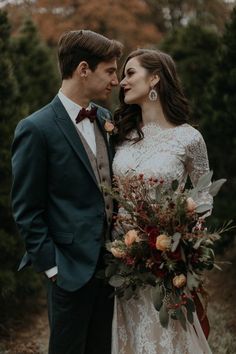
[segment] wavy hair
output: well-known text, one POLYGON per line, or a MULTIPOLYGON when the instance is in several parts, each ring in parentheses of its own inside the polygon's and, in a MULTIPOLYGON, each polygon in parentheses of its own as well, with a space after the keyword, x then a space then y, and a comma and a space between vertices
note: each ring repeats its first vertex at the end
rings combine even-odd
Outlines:
MULTIPOLYGON (((187 99, 184 95, 180 81, 177 75, 175 64, 171 56, 158 50, 146 49, 139 49, 130 53, 124 63, 122 74, 122 80, 125 75, 125 66, 130 59, 136 57, 140 64, 144 68, 151 74, 157 74, 160 79, 154 88, 156 89, 165 117, 168 121, 176 125, 180 125, 187 122, 189 119, 189 107, 187 99)), ((121 86, 119 95, 120 107, 115 111, 114 118, 117 128, 117 133, 114 137, 114 142, 117 144, 121 143, 126 140, 130 140, 128 137, 129 133, 134 129, 137 131, 138 137, 132 140, 136 142, 144 138, 141 128, 142 120, 141 109, 138 105, 132 104, 126 104, 124 101, 124 88, 121 86)))

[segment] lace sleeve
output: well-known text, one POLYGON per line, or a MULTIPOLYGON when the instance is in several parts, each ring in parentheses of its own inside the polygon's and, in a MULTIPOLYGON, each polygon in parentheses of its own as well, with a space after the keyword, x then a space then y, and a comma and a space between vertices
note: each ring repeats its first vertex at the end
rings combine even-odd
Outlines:
MULTIPOLYGON (((186 154, 187 154, 186 168, 191 181, 194 187, 196 185, 200 177, 205 174, 209 171, 209 166, 207 150, 206 145, 202 136, 199 131, 194 131, 196 132, 190 142, 187 146, 187 150, 186 154)), ((206 189, 201 192, 198 197, 197 204, 208 204, 213 205, 213 197, 209 194, 209 190, 210 184, 206 189)))

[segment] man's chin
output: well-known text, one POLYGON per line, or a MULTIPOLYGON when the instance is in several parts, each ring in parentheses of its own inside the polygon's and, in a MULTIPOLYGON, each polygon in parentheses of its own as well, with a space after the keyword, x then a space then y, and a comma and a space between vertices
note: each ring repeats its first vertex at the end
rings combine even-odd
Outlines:
POLYGON ((96 98, 96 100, 102 101, 106 101, 110 96, 111 92, 108 92, 101 95, 98 95, 96 98))

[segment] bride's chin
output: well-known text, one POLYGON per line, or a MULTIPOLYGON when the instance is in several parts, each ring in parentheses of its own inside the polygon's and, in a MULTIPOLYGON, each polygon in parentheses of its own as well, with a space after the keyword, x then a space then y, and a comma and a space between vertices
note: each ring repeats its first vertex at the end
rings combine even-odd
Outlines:
POLYGON ((135 101, 127 97, 125 97, 124 100, 125 103, 128 104, 134 104, 137 102, 133 102, 135 101))

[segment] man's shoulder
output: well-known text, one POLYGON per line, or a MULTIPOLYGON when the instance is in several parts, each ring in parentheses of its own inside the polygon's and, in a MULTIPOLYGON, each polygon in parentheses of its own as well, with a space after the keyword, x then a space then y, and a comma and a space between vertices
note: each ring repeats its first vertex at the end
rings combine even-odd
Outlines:
POLYGON ((97 104, 97 103, 92 102, 92 106, 97 108, 98 115, 105 115, 109 120, 111 116, 112 115, 111 111, 106 108, 102 106, 97 104))
POLYGON ((53 119, 52 119, 55 115, 52 104, 53 101, 52 101, 38 110, 32 113, 21 121, 21 124, 28 125, 33 125, 39 128, 42 127, 49 126, 52 121, 53 123, 53 119))

